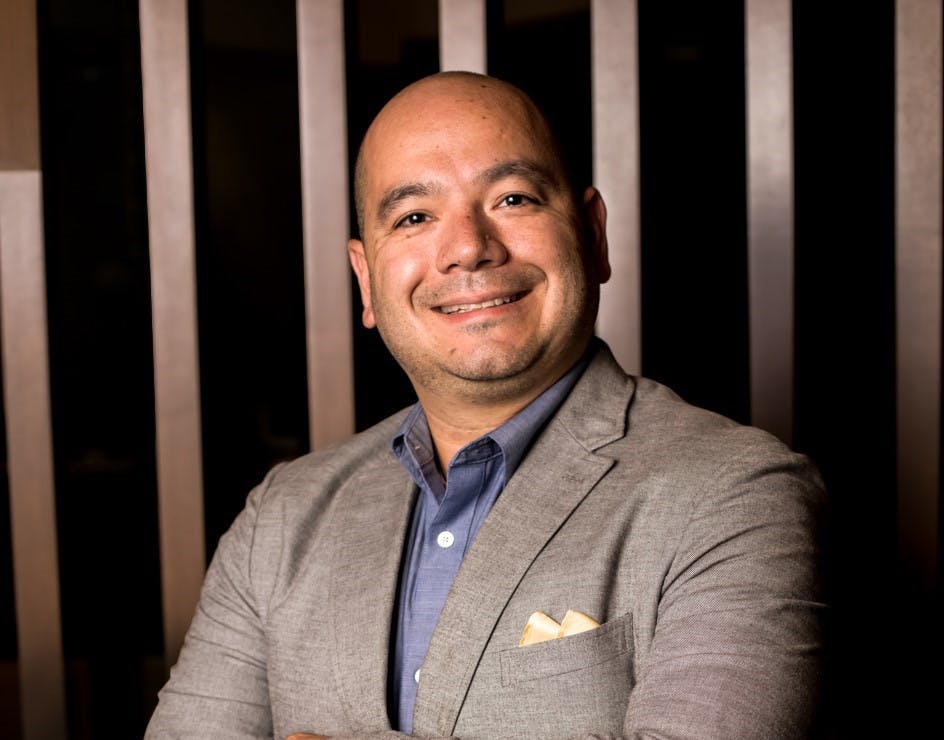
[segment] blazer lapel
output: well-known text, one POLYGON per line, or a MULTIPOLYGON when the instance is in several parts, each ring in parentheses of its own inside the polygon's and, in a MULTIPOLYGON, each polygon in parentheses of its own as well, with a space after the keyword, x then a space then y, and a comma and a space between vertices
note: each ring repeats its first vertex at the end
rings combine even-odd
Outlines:
POLYGON ((337 680, 352 720, 363 728, 389 728, 387 705, 387 659, 389 651, 391 622, 398 584, 401 555, 415 495, 415 484, 391 456, 390 463, 355 477, 347 488, 332 523, 335 541, 331 600, 336 638, 337 680))
POLYGON ((549 424, 494 505, 464 559, 441 614, 422 667, 414 718, 414 732, 420 735, 449 736, 453 731, 474 672, 500 615, 534 559, 575 508, 613 464, 611 459, 594 454, 592 450, 625 434, 626 408, 634 386, 617 367, 608 352, 600 352, 553 420, 549 424))

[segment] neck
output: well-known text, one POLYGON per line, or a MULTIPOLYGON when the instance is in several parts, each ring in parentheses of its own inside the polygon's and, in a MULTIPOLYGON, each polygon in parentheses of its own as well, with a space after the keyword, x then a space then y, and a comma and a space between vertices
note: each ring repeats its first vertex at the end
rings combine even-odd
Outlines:
POLYGON ((456 384, 420 383, 418 378, 411 376, 411 380, 426 416, 440 471, 446 476, 449 464, 457 452, 464 446, 501 426, 536 399, 572 368, 586 348, 586 343, 583 349, 567 362, 558 363, 561 368, 560 373, 543 373, 544 377, 518 378, 514 383, 456 384))
POLYGON ((503 424, 524 408, 545 389, 541 388, 536 393, 504 403, 476 404, 469 404, 453 399, 440 398, 428 393, 419 393, 419 398, 425 413, 440 469, 445 477, 449 464, 457 452, 470 442, 492 431, 503 424))

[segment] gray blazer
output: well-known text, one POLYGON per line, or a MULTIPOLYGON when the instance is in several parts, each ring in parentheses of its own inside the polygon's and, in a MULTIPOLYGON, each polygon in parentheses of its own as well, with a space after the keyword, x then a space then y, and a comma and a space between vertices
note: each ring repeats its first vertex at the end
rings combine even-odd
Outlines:
MULTIPOLYGON (((602 345, 581 380, 538 438, 483 524, 452 586, 422 667, 414 716, 414 735, 471 738, 647 737, 668 738, 783 738, 807 736, 817 696, 821 658, 818 526, 823 490, 813 466, 768 435, 691 406, 655 382, 628 378, 602 345), (560 622, 568 608, 582 611, 602 624, 595 630, 527 647, 517 645, 529 615, 539 609, 560 622)), ((273 470, 250 495, 245 509, 219 543, 183 650, 148 728, 147 738, 281 738, 298 730, 353 737, 403 737, 390 730, 386 703, 388 650, 400 559, 416 487, 388 449, 403 412, 338 446, 321 450, 273 470)))

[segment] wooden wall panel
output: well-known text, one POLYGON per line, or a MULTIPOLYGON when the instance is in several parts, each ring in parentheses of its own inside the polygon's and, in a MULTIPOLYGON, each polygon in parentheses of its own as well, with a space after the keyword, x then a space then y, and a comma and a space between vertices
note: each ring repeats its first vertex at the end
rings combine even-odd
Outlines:
POLYGON ((900 550, 903 562, 929 589, 934 588, 939 545, 940 461, 942 262, 942 33, 942 3, 938 0, 898 0, 896 7, 896 280, 898 509, 900 550))
MULTIPOLYGON (((0 307, 20 675, 25 738, 64 738, 66 729, 48 376, 34 0, 9 0, 0 6, 0 307)), ((193 217, 187 6, 185 0, 140 0, 140 13, 153 313, 161 565, 166 659, 174 661, 197 600, 205 563, 193 217)), ((940 503, 942 273, 942 10, 940 0, 896 0, 896 253, 898 522, 901 559, 933 589, 938 579, 940 503)), ((341 439, 353 431, 354 405, 349 272, 344 249, 348 228, 343 1, 297 0, 297 10, 310 429, 313 448, 341 439)), ((751 401, 753 421, 789 442, 793 434, 794 256, 792 37, 790 0, 745 0, 751 401)), ((638 25, 636 0, 592 0, 594 178, 608 204, 612 279, 603 292, 598 328, 629 372, 642 370, 641 334, 638 25)), ((484 0, 440 0, 441 68, 484 71, 487 66, 484 0)))
POLYGON ((34 0, 11 0, 0 5, 0 312, 7 453, 22 735, 25 740, 58 740, 66 737, 66 718, 57 531, 50 408, 42 194, 39 141, 39 106, 36 9, 34 0))
POLYGON ((40 170, 38 108, 38 82, 36 12, 36 0, 5 0, 0 6, 0 170, 40 170))
POLYGON ((750 368, 752 423, 773 433, 789 444, 793 437, 794 331, 794 211, 792 67, 792 0, 745 0, 748 184, 750 368))
POLYGON ((444 71, 449 70, 458 70, 485 73, 487 68, 486 23, 486 0, 440 0, 439 7, 440 51, 440 69, 444 71))
POLYGON ((205 551, 196 308, 187 9, 186 0, 140 0, 140 23, 151 282, 155 385, 157 466, 165 656, 169 665, 175 661, 197 602, 205 566, 205 551))
POLYGON ((346 248, 349 232, 347 130, 344 55, 343 4, 340 0, 297 0, 297 19, 302 188, 308 366, 309 418, 311 447, 316 448, 344 439, 354 431, 354 404, 351 302, 351 275, 346 248))
POLYGON ((617 358, 628 372, 639 375, 642 370, 639 141, 639 103, 637 5, 636 0, 593 0, 591 7, 592 40, 593 178, 608 207, 607 229, 612 277, 603 288, 597 326, 599 335, 608 342, 617 358))
POLYGON ((3 371, 18 647, 23 734, 24 740, 65 738, 65 710, 60 597, 49 391, 41 178, 39 171, 0 172, 0 295, 2 302, 3 371))

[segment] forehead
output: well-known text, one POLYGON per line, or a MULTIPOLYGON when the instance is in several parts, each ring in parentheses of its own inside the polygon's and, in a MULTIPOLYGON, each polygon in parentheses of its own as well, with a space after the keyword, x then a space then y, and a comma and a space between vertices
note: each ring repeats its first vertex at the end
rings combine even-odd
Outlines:
POLYGON ((560 177, 562 169, 555 151, 548 126, 536 108, 516 90, 489 80, 471 81, 429 82, 403 92, 392 100, 373 123, 364 142, 363 154, 368 198, 389 185, 391 181, 414 179, 444 168, 459 176, 475 177, 481 170, 510 159, 528 159, 560 177))

